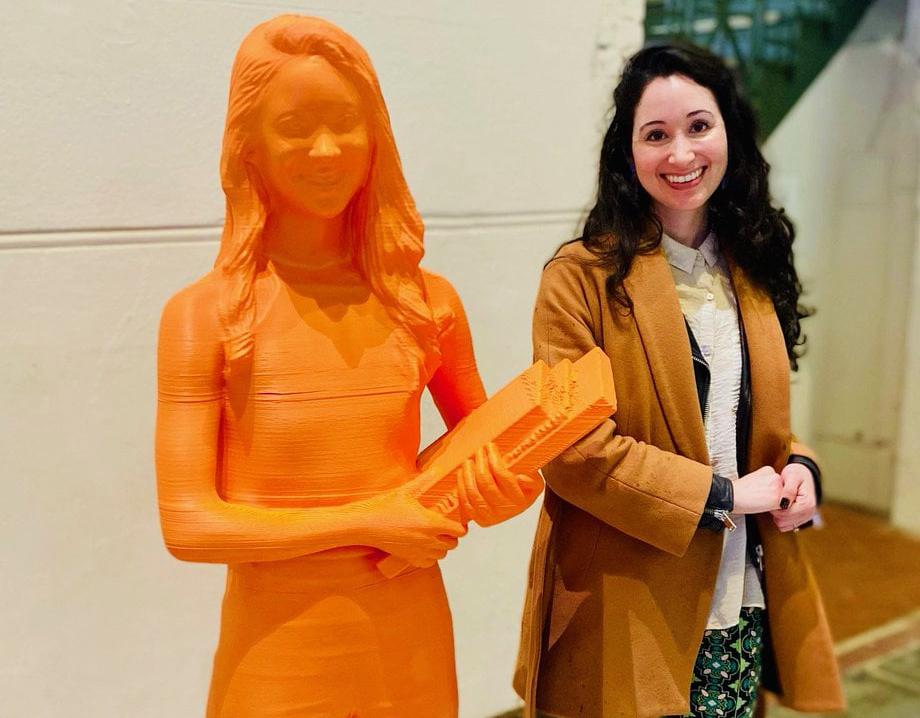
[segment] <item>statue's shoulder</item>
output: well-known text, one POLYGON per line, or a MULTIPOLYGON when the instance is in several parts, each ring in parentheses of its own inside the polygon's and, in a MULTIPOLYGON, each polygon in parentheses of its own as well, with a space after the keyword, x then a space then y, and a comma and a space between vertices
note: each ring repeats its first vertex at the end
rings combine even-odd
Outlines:
POLYGON ((209 336, 216 338, 219 336, 219 301, 221 285, 220 279, 216 271, 212 271, 203 277, 175 293, 167 302, 161 317, 161 333, 179 331, 184 335, 193 334, 198 337, 209 336))
POLYGON ((430 306, 434 309, 453 313, 459 310, 462 311, 462 304, 458 294, 448 279, 444 276, 421 267, 423 281, 430 306))

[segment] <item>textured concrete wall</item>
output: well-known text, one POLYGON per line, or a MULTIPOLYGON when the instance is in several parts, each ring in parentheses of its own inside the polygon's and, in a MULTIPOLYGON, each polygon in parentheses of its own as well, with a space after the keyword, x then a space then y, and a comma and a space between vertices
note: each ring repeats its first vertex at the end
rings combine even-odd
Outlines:
MULTIPOLYGON (((230 66, 237 44, 252 25, 284 10, 321 15, 342 25, 366 46, 377 67, 410 184, 428 225, 426 265, 451 279, 466 302, 484 382, 491 392, 529 363, 529 321, 541 265, 558 243, 570 237, 593 190, 600 123, 621 58, 641 42, 642 1, 597 0, 577 3, 474 2, 288 2, 213 0, 45 0, 7 5, 0 31, 0 122, 4 171, 0 175, 0 296, 4 342, 0 371, 3 570, 0 593, 5 618, 0 629, 0 714, 41 718, 201 716, 216 637, 223 569, 176 562, 163 549, 156 517, 152 449, 155 391, 155 334, 159 312, 168 296, 210 268, 223 211, 217 168, 230 66)), ((462 716, 480 718, 516 704, 510 685, 534 512, 507 524, 471 534, 443 565, 455 621, 462 716)), ((442 431, 429 405, 424 430, 429 440, 442 431)))
MULTIPOLYGON (((904 378, 900 407, 900 429, 895 460, 895 479, 892 504, 892 520, 897 525, 920 536, 920 222, 915 226, 913 265, 908 287, 909 305, 906 327, 904 378)), ((920 0, 908 0, 907 30, 903 48, 902 60, 909 79, 905 84, 913 103, 912 117, 915 136, 920 135, 920 38, 920 0)), ((920 214, 920 187, 915 196, 915 208, 920 214)))

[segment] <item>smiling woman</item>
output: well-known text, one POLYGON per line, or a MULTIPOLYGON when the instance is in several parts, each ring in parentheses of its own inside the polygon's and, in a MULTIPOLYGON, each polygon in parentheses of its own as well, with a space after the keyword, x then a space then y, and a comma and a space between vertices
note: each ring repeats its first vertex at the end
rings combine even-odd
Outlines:
POLYGON ((801 343, 799 285, 792 259, 793 228, 781 210, 771 205, 767 183, 768 167, 755 143, 755 121, 728 68, 716 56, 692 47, 661 46, 644 49, 629 60, 614 94, 615 114, 602 146, 597 199, 579 239, 563 245, 544 269, 533 322, 534 357, 551 363, 578 357, 600 345, 610 358, 619 400, 615 415, 542 470, 548 487, 536 536, 515 686, 534 715, 656 718, 665 715, 751 717, 760 687, 777 693, 785 704, 803 711, 834 711, 843 704, 830 635, 811 571, 793 530, 811 520, 820 494, 819 469, 810 450, 795 440, 789 428, 789 372, 801 343))

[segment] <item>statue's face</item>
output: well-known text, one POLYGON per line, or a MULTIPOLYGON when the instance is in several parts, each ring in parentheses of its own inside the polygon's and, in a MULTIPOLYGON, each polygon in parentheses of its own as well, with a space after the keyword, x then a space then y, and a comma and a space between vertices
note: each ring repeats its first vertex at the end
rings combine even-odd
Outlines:
POLYGON ((272 207, 314 217, 329 219, 341 214, 366 180, 370 153, 369 131, 360 96, 354 86, 324 58, 312 56, 293 59, 285 64, 266 87, 257 117, 256 140, 253 159, 272 199, 272 207))

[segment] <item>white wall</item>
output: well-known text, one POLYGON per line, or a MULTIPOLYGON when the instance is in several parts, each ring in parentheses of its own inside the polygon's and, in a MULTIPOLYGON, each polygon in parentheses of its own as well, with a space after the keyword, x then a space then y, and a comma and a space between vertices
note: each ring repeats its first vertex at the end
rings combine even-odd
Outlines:
MULTIPOLYGON (((900 411, 900 430, 895 461, 895 475, 892 504, 892 520, 898 526, 920 535, 920 222, 915 226, 913 267, 908 290, 910 299, 906 328, 907 340, 905 350, 904 381, 900 411)), ((913 119, 915 132, 920 124, 920 56, 920 0, 909 0, 908 11, 908 26, 903 49, 906 65, 913 68, 912 86, 913 92, 913 119)), ((920 208, 920 188, 915 197, 915 207, 920 208)))
MULTIPOLYGON (((642 1, 595 0, 578 3, 398 1, 272 2, 268 0, 41 0, 6 4, 0 32, 0 126, 4 172, 0 172, 0 300, 4 346, 0 359, 2 533, 0 715, 80 718, 202 716, 216 635, 223 569, 176 562, 163 549, 156 516, 152 452, 155 393, 155 334, 159 311, 169 295, 210 268, 223 211, 217 168, 230 65, 238 43, 251 26, 283 10, 321 15, 342 25, 366 46, 377 67, 408 178, 429 229, 427 266, 448 276, 465 299, 484 382, 492 392, 529 363, 529 317, 542 263, 558 243, 570 237, 593 190, 600 122, 621 59, 641 42, 642 1)), ((456 630, 462 714, 479 718, 514 706, 510 683, 534 512, 469 538, 443 563, 456 630)), ((426 439, 441 433, 429 405, 424 418, 426 439)))
MULTIPOLYGON (((764 150, 773 167, 770 185, 797 225, 796 256, 808 303, 818 307, 816 316, 804 322, 809 347, 793 389, 794 426, 822 455, 827 495, 888 514, 895 500, 894 478, 904 395, 906 322, 912 298, 909 289, 917 244, 918 148, 917 65, 901 45, 907 0, 879 0, 872 5, 857 29, 772 135, 764 150)), ((900 433, 902 446, 916 442, 916 437, 900 433)), ((920 496, 914 495, 911 512, 920 513, 920 496)), ((920 461, 914 460, 912 481, 916 481, 920 461)), ((920 406, 914 398, 912 415, 920 417, 920 406)))

